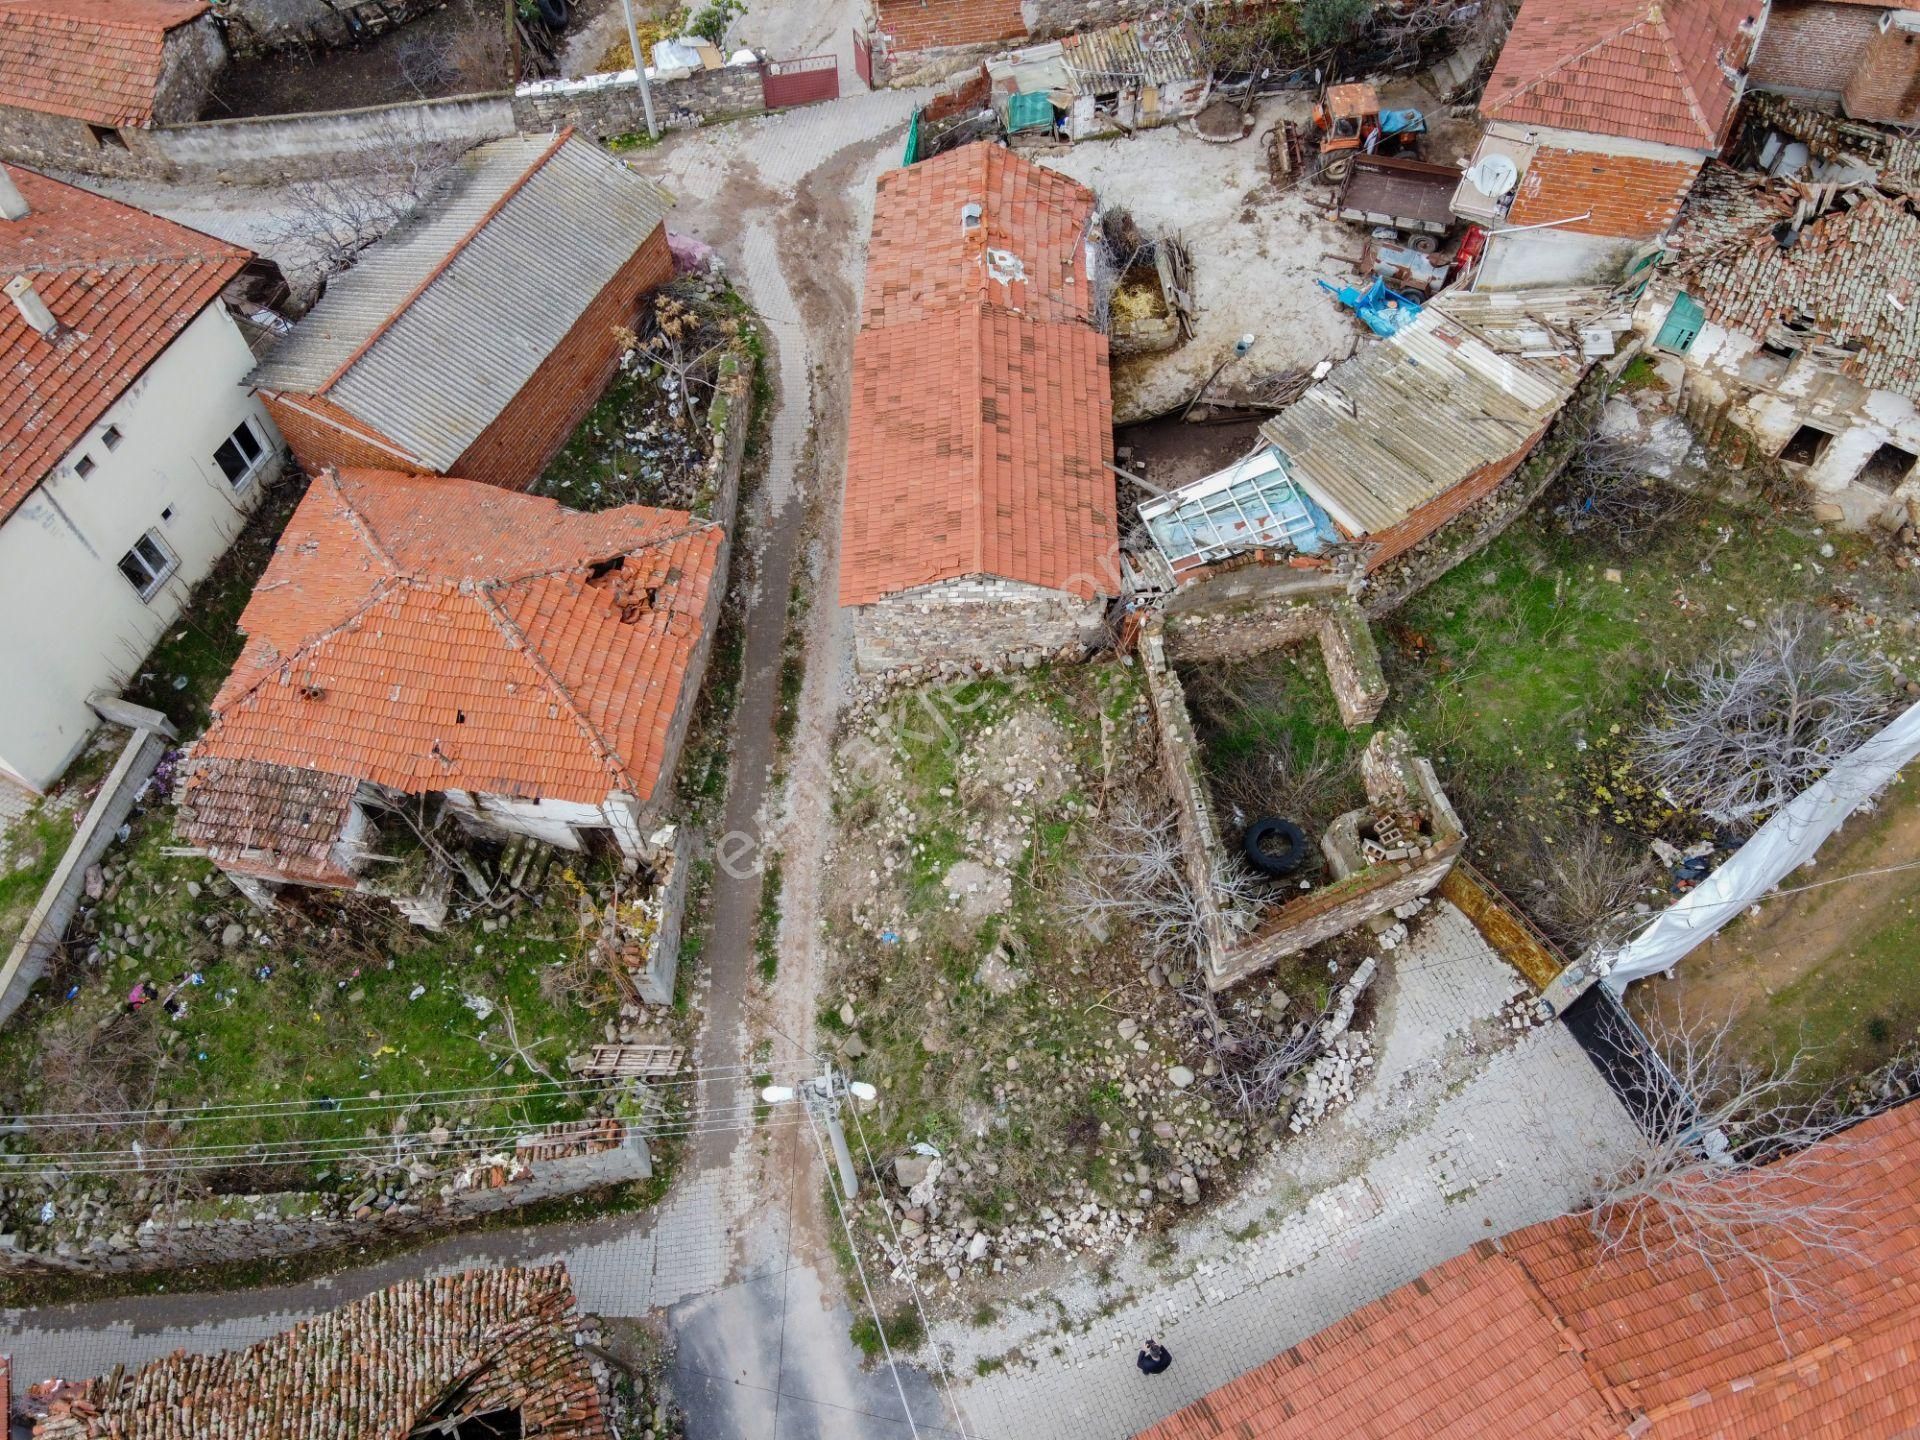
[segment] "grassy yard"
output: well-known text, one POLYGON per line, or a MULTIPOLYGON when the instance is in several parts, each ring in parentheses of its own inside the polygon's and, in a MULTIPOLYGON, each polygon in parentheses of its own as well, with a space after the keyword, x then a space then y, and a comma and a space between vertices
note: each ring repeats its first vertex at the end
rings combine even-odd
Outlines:
MULTIPOLYGON (((20 1014, 0 1033, 0 1094, 8 1110, 72 1112, 157 1108, 184 1118, 205 1107, 301 1103, 267 1115, 212 1111, 185 1126, 177 1145, 255 1145, 302 1137, 360 1135, 360 1121, 328 1110, 337 1097, 514 1085, 535 1078, 507 1044, 505 1017, 510 1006, 521 1045, 548 1071, 564 1078, 566 1057, 594 1041, 608 1012, 588 1010, 553 983, 562 966, 580 950, 574 886, 550 883, 545 903, 433 934, 410 927, 382 903, 350 897, 311 896, 300 919, 261 918, 204 860, 174 856, 167 809, 143 815, 130 842, 108 854, 113 873, 106 892, 20 1014), (146 980, 160 996, 133 1011, 128 992, 146 980), (160 1001, 170 997, 184 1008, 171 1014, 160 1001)), ((485 1127, 532 1124, 581 1114, 580 1099, 508 1095, 421 1105, 414 1120, 485 1127)), ((77 1128, 48 1134, 59 1146, 125 1148, 131 1133, 77 1128)), ((286 1184, 322 1183, 325 1176, 310 1170, 273 1177, 286 1184)))

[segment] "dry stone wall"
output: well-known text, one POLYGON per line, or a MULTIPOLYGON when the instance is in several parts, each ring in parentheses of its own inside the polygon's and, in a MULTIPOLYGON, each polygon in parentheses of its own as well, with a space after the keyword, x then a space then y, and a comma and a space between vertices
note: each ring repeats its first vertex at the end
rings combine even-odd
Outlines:
POLYGON ((1056 658, 1078 660, 1105 642, 1105 603, 1100 600, 1082 600, 1069 594, 988 576, 970 576, 891 595, 855 610, 854 627, 857 669, 870 674, 908 669, 947 670, 994 670, 1019 668, 1056 658))

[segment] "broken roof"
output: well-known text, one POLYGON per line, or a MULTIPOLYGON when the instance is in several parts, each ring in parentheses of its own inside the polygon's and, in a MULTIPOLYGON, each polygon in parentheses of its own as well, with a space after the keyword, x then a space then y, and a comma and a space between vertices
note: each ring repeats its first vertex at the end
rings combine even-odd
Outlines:
POLYGON ((1733 76, 1744 70, 1762 6, 1757 0, 1524 0, 1482 96, 1481 112, 1487 119, 1658 142, 1696 150, 1717 151, 1740 93, 1733 76))
POLYGON ((253 257, 250 252, 126 205, 12 165, 5 167, 31 209, 21 221, 0 220, 0 277, 29 276, 63 330, 50 340, 36 332, 13 303, 0 304, 0 358, 6 383, 0 385, 0 517, 3 522, 145 370, 253 257))
POLYGON ((851 606, 947 579, 979 574, 1065 591, 1082 598, 1116 593, 1118 540, 1107 339, 1086 323, 1091 300, 1082 242, 1094 202, 1090 192, 998 146, 976 143, 890 175, 881 185, 869 262, 865 322, 856 342, 842 525, 840 603, 851 606), (979 204, 979 225, 967 226, 961 210, 979 204))
POLYGON ((1742 1440, 1889 1440, 1910 1435, 1920 1396, 1920 1228, 1910 1223, 1920 1204, 1920 1104, 1910 1103, 1867 1121, 1835 1141, 1759 1172, 1779 1192, 1845 1184, 1867 1198, 1857 1215, 1856 1255, 1809 1253, 1778 1229, 1754 1237, 1775 1260, 1796 1267, 1821 1303, 1804 1309, 1769 1293, 1766 1276, 1753 1266, 1601 1262, 1598 1241, 1587 1218, 1571 1215, 1478 1245, 1141 1433, 1140 1440, 1297 1440, 1337 1433, 1383 1440, 1564 1440, 1569 1437, 1693 1440, 1737 1436, 1742 1440))
POLYGON ((877 186, 863 304, 864 326, 897 325, 964 304, 986 302, 1044 320, 1087 320, 1092 300, 1084 241, 1096 202, 1092 191, 1067 177, 1033 164, 1002 146, 979 142, 882 175, 877 186), (976 224, 969 207, 979 207, 976 224))
POLYGON ((1506 459, 1527 446, 1571 394, 1582 367, 1505 352, 1449 313, 1445 294, 1394 335, 1367 344, 1262 427, 1262 437, 1278 449, 1291 475, 1353 538, 1385 531, 1487 465, 1506 459))
POLYGON ((1150 16, 1061 38, 1061 53, 1077 94, 1094 94, 1114 91, 1128 85, 1167 85, 1192 80, 1208 69, 1195 57, 1184 15, 1176 14, 1150 16))
POLYGON ((250 383, 275 392, 324 395, 435 470, 450 468, 528 382, 598 295, 663 221, 671 197, 605 151, 564 131, 556 136, 520 136, 477 147, 456 163, 442 185, 410 216, 331 282, 323 298, 250 377, 250 383))
POLYGON ((238 853, 313 857, 334 841, 323 815, 342 817, 346 796, 337 784, 304 789, 260 766, 346 777, 413 794, 452 790, 599 805, 613 791, 648 799, 663 780, 675 713, 696 684, 707 602, 725 540, 719 527, 681 512, 634 506, 581 515, 550 501, 464 480, 353 470, 325 473, 302 500, 240 621, 248 643, 218 696, 182 787, 182 834, 221 858, 238 853))
POLYGON ((164 67, 167 32, 208 12, 207 0, 0 0, 0 104, 65 116, 108 127, 149 125, 164 67))
POLYGON ((1769 341, 1782 326, 1796 345, 1826 345, 1844 356, 1839 368, 1865 385, 1920 401, 1920 280, 1912 258, 1920 252, 1920 219, 1913 200, 1863 188, 1847 192, 1844 204, 1805 222, 1787 248, 1779 240, 1806 201, 1802 187, 1745 175, 1722 165, 1708 166, 1681 216, 1672 271, 1675 279, 1715 323, 1769 341))
POLYGON ((48 1415, 34 1429, 36 1440, 275 1440, 401 1440, 430 1422, 518 1411, 517 1433, 549 1440, 611 1440, 612 1433, 588 1358, 576 1343, 575 1296, 563 1265, 493 1268, 398 1284, 301 1323, 244 1349, 198 1354, 179 1352, 135 1370, 58 1388, 48 1415))

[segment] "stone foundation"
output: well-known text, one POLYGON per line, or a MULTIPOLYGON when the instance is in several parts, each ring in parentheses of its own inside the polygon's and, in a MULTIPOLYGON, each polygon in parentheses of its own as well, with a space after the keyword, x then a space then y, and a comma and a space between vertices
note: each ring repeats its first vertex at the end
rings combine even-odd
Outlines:
POLYGON ((971 576, 892 595, 854 609, 855 664, 862 673, 874 674, 908 668, 992 671, 1020 668, 1055 659, 1079 660, 1107 643, 1104 600, 1082 600, 1071 594, 993 577, 971 576))
POLYGON ((1167 613, 1163 622, 1167 658, 1174 663, 1195 663, 1247 657, 1310 639, 1318 640, 1343 723, 1350 727, 1372 722, 1387 698, 1388 688, 1367 618, 1343 589, 1312 601, 1275 604, 1271 600, 1217 611, 1186 611, 1167 613))

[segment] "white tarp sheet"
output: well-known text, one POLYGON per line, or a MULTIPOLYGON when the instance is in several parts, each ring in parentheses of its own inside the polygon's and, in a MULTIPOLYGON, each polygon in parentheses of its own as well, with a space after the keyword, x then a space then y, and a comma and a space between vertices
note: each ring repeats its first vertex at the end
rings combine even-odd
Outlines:
POLYGON ((1680 959, 1761 898, 1811 857, 1842 822, 1883 788, 1920 753, 1920 704, 1915 704, 1840 761, 1826 775, 1774 816, 1732 857, 1693 890, 1657 916, 1635 939, 1595 958, 1607 985, 1618 994, 1632 981, 1671 969, 1680 959))

